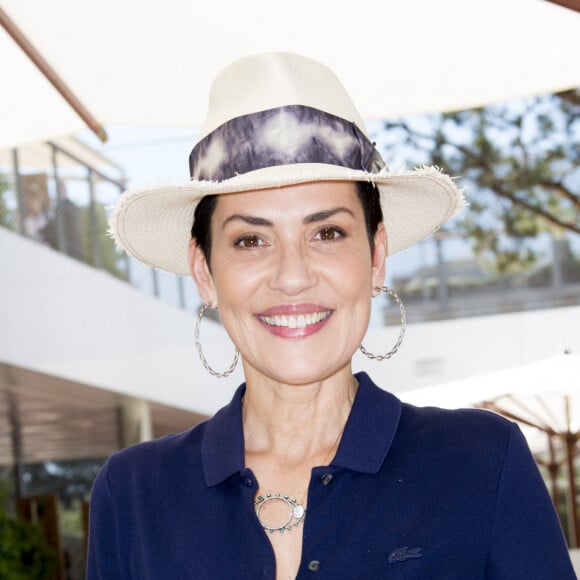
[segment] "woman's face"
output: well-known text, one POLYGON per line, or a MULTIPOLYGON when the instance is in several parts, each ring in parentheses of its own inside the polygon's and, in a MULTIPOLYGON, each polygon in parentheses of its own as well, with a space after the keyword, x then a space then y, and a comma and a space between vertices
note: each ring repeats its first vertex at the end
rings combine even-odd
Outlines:
POLYGON ((351 357, 360 344, 368 325, 373 288, 383 284, 386 252, 386 234, 381 223, 375 237, 375 249, 372 257, 362 208, 353 182, 318 182, 220 196, 212 218, 211 272, 200 249, 192 242, 190 250, 190 266, 202 299, 218 306, 224 326, 241 353, 247 380, 259 375, 284 384, 309 384, 350 368, 351 357))

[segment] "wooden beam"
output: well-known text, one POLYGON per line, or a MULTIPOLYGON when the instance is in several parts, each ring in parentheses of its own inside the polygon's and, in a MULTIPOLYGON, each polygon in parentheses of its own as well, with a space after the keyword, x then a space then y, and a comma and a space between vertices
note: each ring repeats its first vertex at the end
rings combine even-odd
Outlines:
POLYGON ((580 12, 580 0, 547 0, 549 1, 564 7, 575 11, 580 12))
POLYGON ((11 19, 7 13, 0 6, 0 23, 6 31, 46 78, 80 117, 102 142, 107 141, 108 137, 104 128, 93 116, 63 80, 11 19))
POLYGON ((532 421, 517 414, 504 409, 495 402, 495 400, 490 401, 484 401, 474 406, 477 407, 493 411, 507 418, 540 430, 551 436, 559 434, 554 429, 549 426, 545 426, 537 424, 532 421))

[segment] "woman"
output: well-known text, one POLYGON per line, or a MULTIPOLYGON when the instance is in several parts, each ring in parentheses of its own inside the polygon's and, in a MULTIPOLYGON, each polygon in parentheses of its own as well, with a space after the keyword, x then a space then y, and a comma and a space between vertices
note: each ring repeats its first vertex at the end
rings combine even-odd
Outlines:
POLYGON ((374 385, 364 373, 352 375, 351 358, 362 342, 369 320, 371 298, 384 291, 385 257, 416 242, 457 213, 464 203, 452 180, 432 168, 400 175, 387 171, 352 103, 333 73, 320 64, 296 55, 278 53, 246 58, 227 67, 213 84, 208 117, 190 157, 191 182, 182 186, 130 192, 123 195, 112 221, 112 233, 127 251, 149 265, 181 274, 191 273, 204 303, 197 320, 196 337, 201 360, 211 373, 225 377, 234 368, 239 349, 246 381, 226 408, 188 432, 125 449, 109 459, 96 480, 92 497, 88 579, 364 578, 457 579, 489 578, 562 579, 575 578, 551 502, 518 427, 497 416, 476 410, 450 411, 414 408, 374 385), (237 351, 233 365, 224 372, 210 368, 199 340, 200 317, 209 306, 217 308, 237 351))

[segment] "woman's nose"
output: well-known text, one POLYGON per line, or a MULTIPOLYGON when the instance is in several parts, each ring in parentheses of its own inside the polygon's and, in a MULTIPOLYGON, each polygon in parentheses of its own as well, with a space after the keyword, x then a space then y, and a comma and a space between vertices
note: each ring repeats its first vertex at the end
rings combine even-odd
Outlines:
POLYGON ((308 258, 307 253, 303 248, 298 245, 293 245, 290 247, 284 248, 278 253, 275 267, 272 273, 269 284, 272 289, 284 292, 289 295, 297 295, 315 285, 317 281, 317 277, 315 269, 308 258))

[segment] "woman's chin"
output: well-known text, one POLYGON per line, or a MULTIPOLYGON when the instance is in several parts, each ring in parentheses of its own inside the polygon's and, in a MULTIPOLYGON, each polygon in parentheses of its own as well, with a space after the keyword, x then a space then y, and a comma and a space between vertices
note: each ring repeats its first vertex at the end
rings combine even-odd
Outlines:
POLYGON ((279 364, 272 365, 271 359, 267 366, 261 366, 246 365, 252 368, 246 368, 245 372, 247 380, 251 381, 252 376, 259 377, 274 382, 285 385, 304 386, 314 384, 326 379, 347 369, 350 374, 351 360, 350 358, 340 361, 337 360, 333 365, 327 358, 323 358, 316 356, 305 356, 298 359, 287 358, 279 364))

